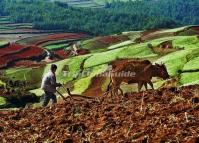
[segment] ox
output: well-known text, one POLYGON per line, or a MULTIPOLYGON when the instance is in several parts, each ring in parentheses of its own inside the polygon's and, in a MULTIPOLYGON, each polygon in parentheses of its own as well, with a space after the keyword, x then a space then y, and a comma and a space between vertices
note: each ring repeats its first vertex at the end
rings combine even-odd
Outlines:
POLYGON ((164 79, 165 80, 169 78, 169 74, 168 73, 165 65, 163 64, 157 64, 153 65, 149 60, 144 60, 142 61, 131 61, 123 62, 122 65, 117 66, 115 63, 113 66, 113 68, 110 75, 110 83, 109 83, 107 91, 111 90, 110 89, 110 85, 112 87, 111 94, 111 95, 115 95, 116 91, 120 90, 120 91, 123 96, 123 92, 121 88, 120 89, 120 84, 123 82, 130 84, 133 83, 138 83, 138 91, 139 93, 143 85, 145 85, 145 89, 147 90, 147 83, 152 87, 150 88, 154 89, 153 84, 151 81, 152 77, 159 77, 164 79), (125 73, 126 75, 123 74, 125 73))

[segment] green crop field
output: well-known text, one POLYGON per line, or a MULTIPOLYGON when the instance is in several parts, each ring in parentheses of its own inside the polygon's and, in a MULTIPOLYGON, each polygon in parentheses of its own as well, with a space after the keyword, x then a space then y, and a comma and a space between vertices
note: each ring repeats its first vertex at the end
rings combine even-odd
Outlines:
POLYGON ((0 97, 0 107, 6 104, 6 99, 4 97, 0 97))
POLYGON ((68 44, 59 44, 55 45, 51 45, 45 46, 43 47, 49 50, 54 50, 66 48, 68 47, 68 44))
POLYGON ((110 50, 119 48, 130 45, 135 43, 135 42, 131 40, 127 40, 129 41, 122 42, 118 44, 113 45, 108 47, 109 50, 110 48, 110 50))
POLYGON ((0 46, 2 46, 8 44, 8 42, 6 41, 0 41, 0 46))
POLYGON ((77 81, 76 83, 75 81, 73 93, 77 94, 81 94, 90 86, 92 78, 99 74, 103 73, 108 67, 107 65, 99 65, 101 66, 97 66, 93 68, 92 68, 88 75, 88 76, 82 78, 78 80, 77 81))
POLYGON ((148 48, 146 44, 141 44, 139 45, 131 45, 125 46, 121 48, 108 51, 100 53, 96 53, 87 60, 86 59, 85 66, 86 67, 87 67, 99 65, 113 61, 117 59, 130 58, 144 58, 149 57, 157 55, 153 53, 151 49, 148 48))
MULTIPOLYGON (((80 71, 80 66, 84 60, 88 58, 91 55, 87 55, 83 56, 80 56, 69 59, 63 60, 55 63, 58 65, 57 74, 58 74, 57 78, 61 83, 65 83, 77 78, 80 71)), ((44 73, 48 72, 50 68, 51 63, 50 65, 49 63, 49 65, 47 65, 44 71, 44 73)))
POLYGON ((10 17, 0 17, 0 32, 5 32, 7 30, 23 29, 31 29, 32 28, 32 24, 30 23, 18 23, 16 24, 11 22, 9 18, 10 17))
POLYGON ((99 42, 96 38, 92 38, 94 39, 85 40, 82 42, 81 43, 81 47, 85 49, 90 49, 88 50, 95 51, 101 49, 103 49, 107 47, 107 45, 101 42, 99 42))
POLYGON ((180 51, 178 51, 174 53, 171 53, 165 56, 164 56, 156 61, 156 63, 165 63, 165 64, 168 69, 169 74, 172 76, 176 75, 180 69, 181 70, 182 70, 184 65, 185 65, 187 61, 186 57, 188 54, 192 54, 188 51, 184 50, 180 51))
POLYGON ((0 87, 6 86, 5 85, 5 83, 4 82, 0 80, 0 87))
POLYGON ((199 72, 192 72, 188 73, 185 73, 181 74, 180 82, 183 86, 184 85, 199 84, 199 72))
POLYGON ((40 85, 41 80, 43 73, 44 69, 42 67, 40 68, 23 68, 13 69, 9 69, 5 71, 5 76, 13 80, 18 80, 27 81, 29 84, 30 86, 31 84, 30 88, 38 88, 40 85), (35 74, 32 74, 33 73, 35 74))
MULTIPOLYGON (((93 38, 79 41, 81 48, 89 50, 91 53, 54 62, 58 67, 56 74, 57 74, 57 81, 64 84, 65 86, 70 88, 72 93, 79 94, 85 93, 93 88, 91 85, 94 78, 99 74, 104 72, 108 68, 108 64, 113 61, 121 59, 148 59, 155 63, 165 63, 169 74, 173 78, 178 78, 178 84, 180 85, 199 84, 199 75, 197 70, 199 70, 199 40, 197 35, 187 36, 189 35, 181 36, 175 36, 171 36, 159 37, 140 43, 136 43, 135 39, 124 41, 116 44, 110 45, 99 42, 98 38, 93 38), (154 48, 158 48, 160 44, 169 40, 172 44, 175 51, 171 51, 167 53, 155 53, 154 48), (149 44, 151 44, 153 48, 149 48, 149 44)), ((32 90, 30 91, 40 96, 44 92, 39 88, 41 83, 42 75, 48 72, 50 68, 51 62, 44 67, 37 69, 27 68, 19 69, 10 69, 6 70, 6 77, 11 79, 22 80, 27 80, 32 86, 32 90)), ((51 50, 67 47, 67 41, 61 40, 53 41, 45 43, 42 47, 51 50)), ((122 85, 121 88, 125 91, 123 92, 137 91, 137 83, 132 85, 122 85)), ((167 81, 160 79, 153 78, 154 88, 158 88, 167 81)), ((30 42, 36 40, 38 40, 43 37, 41 36, 24 39, 25 40, 19 41, 23 43, 30 42)), ((130 32, 124 32, 123 35, 133 35, 140 36, 139 33, 141 33, 136 31, 134 35, 132 31, 130 32)), ((170 32, 182 30, 187 27, 173 29, 164 31, 166 32, 170 32)), ((6 43, 5 41, 1 41, 0 45, 6 43)), ((105 84, 100 87, 106 89, 105 84)), ((109 77, 107 77, 106 82, 108 82, 109 77)), ((62 94, 66 91, 61 90, 62 94)), ((4 101, 2 98, 2 104, 4 101)))
POLYGON ((183 26, 185 27, 181 27, 172 29, 168 29, 161 31, 164 32, 176 32, 184 30, 185 28, 189 28, 191 26, 183 26))
POLYGON ((198 49, 199 45, 199 40, 197 36, 179 36, 181 37, 177 36, 179 37, 173 41, 174 48, 175 47, 183 47, 188 50, 191 49, 189 50, 194 49, 198 49))
POLYGON ((183 68, 183 71, 194 70, 199 70, 199 57, 195 57, 197 58, 194 58, 185 64, 183 68))
MULTIPOLYGON (((86 90, 92 80, 93 76, 88 76, 83 78, 79 77, 79 73, 81 64, 85 60, 84 66, 84 70, 91 69, 95 74, 95 70, 99 67, 107 64, 112 61, 125 58, 131 59, 134 58, 153 59, 154 62, 159 63, 163 62, 167 65, 168 71, 171 76, 176 76, 180 70, 186 69, 191 64, 192 66, 194 62, 197 69, 197 55, 199 55, 199 49, 197 48, 198 40, 197 36, 169 36, 171 37, 166 37, 154 39, 141 44, 137 44, 132 40, 127 41, 117 44, 110 46, 104 45, 100 45, 99 41, 94 38, 89 40, 85 40, 81 42, 81 47, 91 51, 92 53, 84 56, 80 56, 68 59, 57 62, 55 63, 58 65, 57 78, 60 82, 65 83, 73 81, 74 83, 74 93, 81 93, 86 90), (172 41, 174 48, 180 48, 181 50, 164 55, 160 56, 154 53, 148 46, 148 44, 152 44, 154 47, 166 41, 172 41), (102 52, 97 51, 97 48, 105 50, 102 52), (81 89, 79 85, 84 85, 81 89), (66 73, 71 76, 65 76, 66 73), (193 63, 188 64, 192 61, 193 63)), ((45 46, 45 48, 54 49, 64 46, 64 44, 59 43, 61 44, 53 45, 53 42, 52 45, 45 46)), ((49 70, 50 64, 45 67, 44 74, 49 70)), ((164 81, 160 81, 155 84, 158 88, 164 81)), ((184 29, 182 28, 177 28, 176 31, 184 29)), ((123 33, 126 35, 128 32, 123 33)), ((182 84, 186 82, 180 82, 182 84)), ((130 32, 132 35, 134 33, 130 32)), ((184 80, 184 78, 180 80, 184 80)), ((137 33, 139 32, 134 32, 137 33)))

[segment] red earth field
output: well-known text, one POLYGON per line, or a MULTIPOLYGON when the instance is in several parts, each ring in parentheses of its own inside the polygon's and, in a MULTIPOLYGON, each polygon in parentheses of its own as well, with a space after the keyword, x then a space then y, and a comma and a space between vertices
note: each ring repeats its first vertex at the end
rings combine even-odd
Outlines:
POLYGON ((21 109, 14 111, 0 111, 0 142, 46 142, 93 143, 128 143, 132 142, 141 143, 164 143, 168 142, 173 143, 199 143, 199 101, 198 97, 199 93, 199 85, 185 87, 154 90, 138 93, 127 94, 123 97, 119 96, 111 98, 107 96, 92 99, 74 98, 74 100, 59 104, 50 107, 33 109, 21 109))
POLYGON ((129 40, 128 36, 122 35, 118 35, 120 36, 109 36, 99 37, 98 40, 99 41, 105 44, 109 44, 107 45, 112 44, 124 41, 129 40))
POLYGON ((28 60, 23 60, 15 62, 15 63, 14 67, 39 67, 45 64, 43 63, 44 64, 40 63, 34 61, 28 60))
POLYGON ((13 62, 20 60, 34 58, 34 57, 37 58, 40 56, 42 56, 45 52, 44 50, 36 46, 23 46, 16 44, 12 44, 8 46, 0 49, 0 54, 1 52, 0 57, 1 59, 0 64, 0 68, 4 68, 4 67, 8 66, 9 63, 13 62))
MULTIPOLYGON (((64 49, 62 49, 54 51, 54 54, 63 59, 65 58, 69 58, 71 56, 70 52, 72 51, 69 50, 65 51, 64 49)), ((78 55, 84 55, 89 53, 89 50, 83 49, 79 49, 78 51, 77 49, 78 55)))
POLYGON ((61 34, 54 34, 46 36, 44 36, 38 40, 34 41, 30 41, 32 42, 28 44, 31 44, 38 45, 51 41, 68 39, 68 40, 72 39, 70 40, 77 39, 86 38, 87 36, 87 35, 79 33, 78 34, 72 33, 63 33, 61 34))
MULTIPOLYGON (((42 60, 41 57, 45 54, 45 50, 37 46, 39 45, 50 41, 63 40, 71 40, 85 38, 87 37, 87 35, 80 33, 63 33, 59 34, 53 34, 45 36, 37 37, 33 37, 28 44, 29 45, 22 45, 14 43, 12 43, 6 46, 0 48, 0 69, 12 66, 17 67, 22 67, 20 66, 26 67, 37 66, 42 64, 44 63, 34 63, 36 62, 32 59, 34 58, 38 60, 42 60), (27 60, 25 61, 20 61, 22 60, 27 60), (12 65, 9 64, 12 63, 12 65)), ((64 52, 64 50, 62 49, 60 50, 55 51, 55 54, 62 59, 67 58, 70 56, 70 51, 64 52)), ((82 50, 80 50, 79 53, 80 55, 88 53, 88 51, 82 50)), ((44 56, 43 59, 45 58, 44 56)))

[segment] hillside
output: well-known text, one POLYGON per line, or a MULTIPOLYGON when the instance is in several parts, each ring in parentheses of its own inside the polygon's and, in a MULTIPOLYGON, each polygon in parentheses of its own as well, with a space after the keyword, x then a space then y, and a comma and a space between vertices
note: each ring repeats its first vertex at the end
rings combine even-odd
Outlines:
POLYGON ((103 143, 199 143, 199 16, 199 0, 77 0, 0 0, 0 143, 103 143), (55 94, 40 88, 43 80, 45 88, 55 88, 55 94), (57 76, 49 75, 49 70, 57 76))
POLYGON ((78 33, 81 32, 96 36, 103 35, 109 35, 119 33, 126 31, 131 31, 144 30, 164 28, 174 28, 189 25, 199 25, 198 13, 199 11, 197 6, 199 5, 198 0, 185 1, 179 0, 157 0, 129 1, 123 2, 115 1, 111 3, 105 4, 99 4, 95 1, 87 0, 79 1, 81 0, 71 0, 67 3, 59 2, 48 2, 41 0, 35 0, 27 2, 16 0, 9 1, 7 0, 2 0, 0 3, 0 16, 8 16, 10 21, 17 23, 31 23, 33 28, 39 30, 56 30, 74 33, 78 33), (103 7, 101 8, 87 8, 89 7, 103 7), (23 11, 23 15, 21 14, 23 11))
POLYGON ((199 99, 198 95, 199 91, 199 85, 185 87, 164 89, 139 93, 127 94, 123 97, 119 96, 111 98, 106 96, 90 100, 81 98, 76 98, 71 102, 69 99, 67 102, 44 108, 28 109, 21 109, 13 111, 3 110, 0 111, 0 142, 63 142, 74 143, 85 142, 90 143, 97 142, 141 142, 158 143, 162 142, 199 143, 199 108, 198 103, 199 99))
MULTIPOLYGON (((1 108, 26 106, 25 105, 24 101, 19 98, 19 103, 24 103, 21 105, 10 99, 10 96, 18 97, 22 92, 30 92, 39 96, 33 98, 39 98, 43 93, 40 88, 42 75, 48 72, 51 64, 54 63, 58 65, 57 76, 57 80, 62 83, 65 87, 69 87, 72 93, 93 97, 97 95, 100 96, 106 91, 110 78, 109 76, 99 76, 106 73, 111 63, 119 61, 123 59, 130 60, 142 60, 146 59, 150 60, 153 64, 158 63, 164 63, 170 76, 170 79, 166 80, 159 78, 154 78, 152 79, 155 89, 162 87, 172 87, 199 84, 199 78, 198 73, 199 41, 198 37, 199 33, 198 26, 187 26, 174 29, 158 29, 151 31, 138 31, 124 32, 119 35, 112 35, 93 37, 80 33, 47 34, 42 36, 35 36, 17 40, 16 43, 9 45, 8 44, 4 45, 0 48, 1 54, 1 72, 0 93, 2 94, 1 101, 1 108), (79 56, 75 56, 71 55, 71 43, 76 43, 78 50, 79 56), (5 86, 9 81, 18 82, 22 85, 11 87, 9 85, 5 91, 5 86), (13 88, 17 94, 11 94, 13 88), (51 56, 48 56, 49 52, 51 56)), ((137 92, 137 84, 122 84, 121 87, 124 93, 137 92)), ((67 92, 60 88, 59 90, 64 94, 67 92)), ((30 102, 28 98, 26 102, 30 102)), ((35 102, 39 101, 35 99, 35 102)))

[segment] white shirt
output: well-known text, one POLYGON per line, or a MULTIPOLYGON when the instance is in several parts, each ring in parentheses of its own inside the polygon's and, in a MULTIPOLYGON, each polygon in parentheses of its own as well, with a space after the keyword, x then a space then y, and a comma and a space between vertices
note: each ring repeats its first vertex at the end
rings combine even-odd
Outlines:
POLYGON ((44 75, 42 81, 41 88, 45 91, 51 92, 54 93, 56 92, 57 83, 56 82, 56 78, 55 74, 51 71, 50 71, 44 75))

